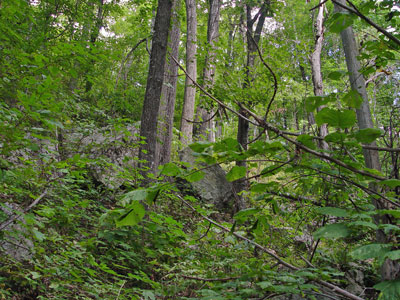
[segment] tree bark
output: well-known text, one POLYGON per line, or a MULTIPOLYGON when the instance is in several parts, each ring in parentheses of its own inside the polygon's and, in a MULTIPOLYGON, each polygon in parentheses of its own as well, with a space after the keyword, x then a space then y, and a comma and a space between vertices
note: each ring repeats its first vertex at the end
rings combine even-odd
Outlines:
MULTIPOLYGON (((207 52, 204 65, 202 80, 203 87, 207 90, 211 89, 214 83, 215 67, 215 57, 216 55, 215 50, 219 35, 219 22, 220 14, 221 0, 209 0, 209 12, 208 16, 207 39, 207 52)), ((212 142, 215 141, 215 121, 211 119, 214 114, 214 108, 206 108, 207 104, 206 98, 202 97, 200 101, 200 105, 197 110, 196 120, 204 122, 198 126, 196 134, 198 136, 204 136, 207 140, 212 142)))
MULTIPOLYGON (((341 37, 346 59, 346 62, 349 73, 351 88, 359 93, 364 100, 361 105, 356 111, 359 129, 374 128, 370 111, 364 76, 360 72, 361 67, 357 58, 359 54, 352 26, 345 28, 341 33, 341 37)), ((381 274, 382 280, 392 280, 400 277, 400 263, 387 258, 381 267, 381 274)), ((364 148, 363 151, 366 167, 372 169, 380 170, 381 168, 378 151, 364 148)), ((385 234, 383 230, 377 230, 376 236, 378 243, 386 243, 390 242, 390 237, 385 234)), ((373 203, 377 209, 388 208, 385 202, 374 198, 373 203)), ((390 219, 386 216, 375 217, 377 223, 390 223, 390 219)), ((335 4, 335 11, 342 13, 348 13, 342 8, 335 4)), ((376 190, 378 188, 372 183, 371 188, 376 190)), ((338 2, 345 5, 345 0, 339 0, 338 2)), ((375 142, 368 146, 376 146, 375 142)))
POLYGON ((162 87, 161 103, 161 107, 159 115, 157 150, 159 157, 159 163, 160 165, 168 163, 170 161, 171 153, 171 146, 173 134, 173 124, 175 108, 176 92, 178 73, 178 65, 170 57, 178 58, 179 51, 180 31, 180 23, 178 14, 180 6, 180 0, 174 0, 172 11, 173 11, 172 22, 172 26, 170 32, 170 38, 168 43, 169 55, 168 54, 169 60, 167 60, 165 66, 164 83, 162 87))
MULTIPOLYGON (((152 173, 156 172, 158 165, 158 155, 156 155, 157 123, 157 119, 159 111, 161 93, 163 84, 165 63, 167 50, 168 34, 170 25, 172 5, 172 0, 159 0, 155 21, 153 39, 150 60, 149 70, 145 95, 141 119, 141 124, 140 135, 145 139, 145 143, 141 145, 139 153, 139 159, 146 161, 141 163, 141 167, 147 167, 152 173)), ((148 173, 144 169, 143 174, 148 173)))
MULTIPOLYGON (((323 85, 323 81, 321 69, 321 54, 323 45, 325 28, 324 25, 324 13, 325 5, 323 1, 324 0, 320 0, 320 4, 315 24, 315 47, 310 59, 314 92, 315 96, 324 96, 323 85)), ((328 133, 326 123, 318 127, 318 135, 321 137, 325 137, 328 133)), ((319 140, 319 146, 321 149, 328 150, 329 148, 328 144, 323 140, 319 140)), ((318 113, 325 106, 323 106, 317 108, 318 113)))
POLYGON ((193 129, 193 122, 195 102, 196 88, 189 77, 196 81, 197 73, 197 61, 196 57, 197 51, 197 23, 196 0, 186 0, 187 24, 186 58, 186 66, 188 75, 185 82, 184 100, 180 130, 181 130, 180 142, 185 145, 192 143, 193 129))

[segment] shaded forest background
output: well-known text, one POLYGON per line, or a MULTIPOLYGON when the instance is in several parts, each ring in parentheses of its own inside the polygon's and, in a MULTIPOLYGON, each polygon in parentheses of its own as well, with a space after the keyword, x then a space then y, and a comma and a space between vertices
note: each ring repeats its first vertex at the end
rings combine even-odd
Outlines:
POLYGON ((281 299, 400 299, 399 196, 400 192, 399 153, 400 124, 399 3, 393 0, 316 1, 272 0, 0 0, 0 272, 0 299, 281 299))

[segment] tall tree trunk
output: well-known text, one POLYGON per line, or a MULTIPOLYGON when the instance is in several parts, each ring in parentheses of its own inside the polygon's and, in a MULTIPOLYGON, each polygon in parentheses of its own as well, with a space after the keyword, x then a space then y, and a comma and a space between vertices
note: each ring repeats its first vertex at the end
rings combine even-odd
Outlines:
MULTIPOLYGON (((95 46, 95 44, 99 36, 101 28, 102 28, 103 24, 104 13, 103 8, 104 4, 104 0, 98 0, 97 14, 94 26, 90 29, 90 36, 89 40, 90 44, 90 49, 95 46)), ((89 65, 87 72, 86 77, 85 91, 87 99, 90 100, 90 96, 88 95, 91 90, 93 86, 93 83, 90 78, 90 73, 93 68, 94 62, 94 60, 90 60, 89 65)))
POLYGON ((197 51, 197 23, 196 0, 186 0, 187 24, 186 60, 186 66, 188 75, 185 82, 184 100, 180 130, 181 130, 180 140, 185 145, 192 142, 193 128, 193 122, 195 102, 196 89, 193 82, 189 77, 196 81, 197 71, 197 61, 196 57, 197 51))
MULTIPOLYGON (((344 29, 341 33, 341 37, 346 59, 346 62, 349 73, 350 84, 352 89, 357 91, 361 95, 364 100, 361 105, 356 111, 359 129, 374 128, 370 110, 364 77, 360 72, 361 67, 357 58, 359 54, 357 45, 352 27, 351 26, 344 29)), ((400 277, 400 266, 399 262, 386 259, 381 268, 381 275, 383 280, 392 280, 400 277)), ((366 167, 372 169, 380 170, 381 166, 378 153, 376 150, 369 150, 364 148, 363 153, 366 167)), ((390 243, 390 237, 382 230, 377 230, 376 236, 378 243, 390 243)), ((373 201, 374 206, 378 209, 388 208, 384 201, 375 198, 373 201)), ((390 219, 385 215, 380 217, 376 217, 375 220, 378 223, 390 223, 390 219)), ((337 12, 346 13, 342 8, 335 4, 335 9, 337 12)), ((345 0, 339 0, 338 2, 342 4, 346 4, 345 0)), ((371 185, 371 189, 377 189, 376 185, 371 185)), ((375 142, 369 145, 376 146, 375 142)))
MULTIPOLYGON (((214 83, 215 68, 215 55, 216 57, 215 49, 219 34, 219 22, 220 14, 221 0, 209 0, 208 28, 207 29, 207 52, 204 65, 202 80, 203 87, 210 91, 214 83)), ((196 132, 196 136, 205 136, 207 140, 212 142, 215 141, 215 134, 214 130, 215 126, 215 121, 211 119, 214 114, 214 110, 211 108, 206 108, 207 104, 207 98, 202 97, 200 101, 200 105, 197 110, 196 120, 204 121, 198 126, 198 132, 196 132)))
POLYGON ((141 145, 139 153, 139 159, 147 161, 141 164, 141 167, 147 167, 153 174, 157 170, 158 164, 158 155, 156 155, 157 123, 162 88, 164 76, 164 72, 167 49, 168 35, 170 25, 172 5, 172 0, 159 0, 157 10, 155 21, 153 39, 150 60, 149 70, 141 120, 140 136, 145 137, 145 143, 141 145))
MULTIPOLYGON (((323 1, 324 0, 320 0, 320 4, 315 24, 315 47, 310 59, 311 64, 312 78, 315 96, 324 96, 323 86, 323 82, 321 68, 321 54, 323 45, 325 28, 324 25, 324 13, 325 5, 323 1)), ((319 136, 323 138, 328 134, 327 127, 328 125, 324 124, 318 127, 318 132, 319 136)), ((329 148, 328 144, 324 140, 320 140, 319 145, 321 149, 328 150, 329 148)), ((325 106, 317 107, 317 111, 319 111, 325 106)))
POLYGON ((180 6, 180 0, 174 0, 173 7, 172 26, 170 32, 170 36, 168 44, 169 60, 166 61, 164 79, 164 83, 162 87, 161 103, 161 107, 159 115, 158 134, 159 135, 157 143, 157 152, 159 155, 159 164, 169 163, 171 155, 171 146, 173 134, 173 124, 175 108, 176 92, 178 73, 178 65, 170 57, 178 58, 179 51, 180 31, 180 23, 178 14, 180 6))
MULTIPOLYGON (((252 79, 252 75, 251 73, 254 67, 256 55, 257 47, 260 39, 266 16, 266 5, 264 4, 253 18, 252 13, 253 7, 246 3, 246 13, 247 19, 246 23, 247 27, 246 33, 247 43, 247 59, 244 84, 243 85, 243 89, 247 89, 250 87, 250 83, 252 79), (257 20, 256 28, 253 32, 253 27, 257 20)), ((238 123, 237 141, 243 150, 247 150, 248 144, 249 122, 245 119, 239 116, 238 123)), ((239 193, 247 189, 246 181, 239 180, 234 183, 235 191, 239 193)), ((248 117, 248 113, 245 109, 239 108, 239 113, 245 117, 248 117)), ((237 161, 236 165, 239 166, 246 167, 246 161, 237 161)), ((244 199, 242 199, 238 205, 238 209, 245 208, 244 199)), ((246 105, 251 105, 251 103, 246 103, 246 105)))

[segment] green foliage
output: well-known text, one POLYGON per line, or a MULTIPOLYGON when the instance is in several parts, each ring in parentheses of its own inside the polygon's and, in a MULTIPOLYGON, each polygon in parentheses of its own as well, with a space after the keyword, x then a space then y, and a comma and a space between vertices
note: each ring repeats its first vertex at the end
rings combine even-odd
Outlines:
MULTIPOLYGON (((376 142, 379 147, 398 147, 398 56, 397 47, 349 14, 329 14, 322 55, 322 72, 326 97, 313 97, 308 61, 315 40, 309 8, 317 4, 304 1, 271 2, 270 17, 261 37, 260 46, 264 59, 277 77, 278 89, 266 121, 283 132, 267 131, 268 137, 258 135, 262 129, 251 126, 248 148, 240 146, 236 138, 236 117, 226 109, 227 119, 220 120, 222 136, 216 142, 198 141, 190 146, 199 162, 198 166, 176 161, 178 144, 174 135, 173 162, 161 166, 150 186, 143 186, 137 157, 125 157, 126 167, 116 165, 91 150, 101 148, 103 153, 116 151, 121 144, 136 149, 142 140, 128 146, 127 138, 132 135, 126 127, 139 120, 147 78, 149 40, 131 51, 138 41, 152 34, 151 21, 158 1, 105 1, 102 8, 97 1, 36 1, 14 0, 0 3, 0 207, 12 203, 28 210, 21 215, 20 227, 12 231, 0 230, 0 245, 22 234, 33 242, 32 255, 20 263, 2 251, 0 261, 0 299, 263 299, 279 294, 292 294, 311 299, 324 289, 317 280, 325 280, 345 288, 349 283, 349 270, 362 259, 366 286, 381 292, 379 299, 398 299, 399 281, 379 281, 379 268, 384 259, 400 260, 398 246, 400 210, 389 208, 378 210, 370 205, 377 200, 373 187, 391 202, 398 203, 397 152, 381 153, 382 173, 394 176, 378 182, 297 149, 280 136, 294 134, 299 143, 319 152, 313 124, 308 121, 309 114, 324 106, 315 116, 317 125, 329 124, 329 133, 324 139, 330 145, 323 153, 358 170, 365 170, 361 144, 376 142), (227 171, 226 179, 231 182, 247 180, 250 188, 241 194, 248 207, 238 211, 235 203, 219 211, 211 204, 179 190, 175 185, 176 181, 194 182, 202 180, 205 175, 202 169, 218 163, 227 171), (356 129, 355 111, 363 101, 358 93, 348 89, 347 74, 337 34, 350 25, 363 34, 358 36, 363 75, 369 79, 368 91, 375 124, 383 129, 356 129), (81 142, 99 128, 123 136, 119 143, 106 139, 83 149, 81 142), (115 188, 95 176, 96 170, 116 170, 116 177, 123 182, 115 188), (300 269, 292 271, 277 265, 275 260, 247 240, 253 241, 300 269), (375 230, 380 230, 391 238, 387 243, 375 243, 375 230), (220 223, 231 231, 225 231, 201 217, 200 213, 220 223), (183 205, 177 194, 184 196, 198 213, 183 205), (235 161, 247 161, 247 168, 235 165, 235 161), (45 191, 45 195, 36 205, 30 206, 45 191), (312 259, 312 269, 302 258, 312 259), (247 241, 235 237, 234 233, 242 234, 247 241), (384 223, 376 223, 378 218, 386 218, 384 223)), ((249 71, 244 68, 247 59, 245 34, 242 27, 243 7, 225 2, 221 11, 220 34, 216 49, 215 85, 209 91, 231 109, 236 109, 238 101, 251 108, 254 114, 263 116, 274 92, 274 80, 256 54, 254 67, 249 71), (252 79, 245 81, 247 71, 252 79)), ((356 3, 361 12, 385 28, 399 28, 399 17, 394 1, 356 3)), ((207 1, 198 1, 199 29, 199 70, 202 70, 207 48, 206 39, 207 1)), ((178 78, 176 126, 183 96, 184 77, 182 71, 178 78)), ((178 15, 185 29, 185 10, 182 4, 178 15)), ((0 226, 10 218, 0 210, 0 226)), ((184 59, 184 34, 179 59, 184 59)), ((245 1, 256 7, 263 1, 245 1)), ((365 299, 377 298, 372 294, 365 299)))
POLYGON ((356 116, 354 111, 350 110, 344 110, 342 111, 334 109, 327 108, 323 108, 320 112, 317 113, 316 117, 316 121, 319 126, 325 123, 333 127, 337 127, 342 129, 349 128, 355 125, 356 121, 356 116))

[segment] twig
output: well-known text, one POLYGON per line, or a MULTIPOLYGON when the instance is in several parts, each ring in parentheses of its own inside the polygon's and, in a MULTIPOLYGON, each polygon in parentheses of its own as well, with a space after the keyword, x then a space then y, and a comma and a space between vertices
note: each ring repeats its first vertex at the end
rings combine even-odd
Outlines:
POLYGON ((312 11, 318 8, 323 5, 330 0, 325 0, 322 2, 310 9, 310 11, 312 11))
POLYGON ((274 91, 270 101, 269 102, 264 118, 264 120, 267 120, 267 117, 269 113, 271 106, 276 96, 278 88, 278 83, 277 78, 271 67, 267 64, 263 58, 262 54, 259 47, 254 38, 251 34, 250 36, 255 46, 256 46, 259 57, 264 66, 267 68, 272 75, 274 80, 274 91))
POLYGON ((139 45, 145 41, 147 41, 148 38, 146 37, 139 41, 129 52, 126 56, 124 60, 121 64, 121 66, 116 79, 115 88, 117 88, 119 80, 121 76, 123 70, 125 66, 125 64, 129 58, 137 48, 139 45))
POLYGON ((188 279, 203 281, 208 282, 222 281, 223 282, 239 279, 241 277, 236 277, 218 278, 202 278, 193 276, 181 275, 181 277, 188 279))
POLYGON ((382 151, 391 152, 400 152, 400 148, 395 148, 383 147, 379 147, 366 145, 362 145, 362 148, 372 150, 382 151))
POLYGON ((267 170, 256 175, 246 178, 244 178, 244 180, 248 180, 257 178, 269 173, 273 172, 294 161, 294 160, 296 157, 297 156, 292 157, 292 158, 276 167, 269 170, 267 170))
POLYGON ((212 224, 213 223, 209 223, 209 226, 206 232, 197 239, 194 241, 198 241, 205 237, 208 233, 211 228, 212 224))
POLYGON ((118 292, 116 300, 118 300, 123 287, 125 285, 126 281, 127 280, 124 280, 118 292))
POLYGON ((208 119, 201 121, 187 120, 189 119, 183 118, 183 119, 188 122, 191 123, 199 124, 203 124, 208 122, 215 118, 215 117, 218 113, 218 110, 216 110, 216 112, 208 119))

